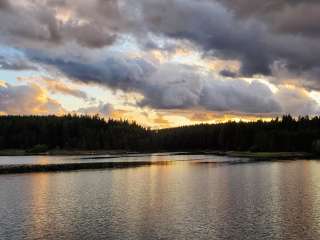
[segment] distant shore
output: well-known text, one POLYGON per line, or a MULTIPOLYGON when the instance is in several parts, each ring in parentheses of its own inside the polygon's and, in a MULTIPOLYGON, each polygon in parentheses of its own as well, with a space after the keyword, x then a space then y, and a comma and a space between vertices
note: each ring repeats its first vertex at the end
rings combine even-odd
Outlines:
MULTIPOLYGON (((248 158, 259 159, 263 160, 282 159, 308 159, 318 157, 318 156, 312 153, 300 152, 258 152, 236 151, 223 151, 201 150, 196 151, 176 151, 172 152, 168 151, 161 151, 165 153, 177 155, 192 155, 196 154, 203 155, 214 155, 231 157, 248 158)), ((31 153, 26 150, 6 149, 8 150, 0 150, 0 156, 70 156, 74 155, 83 156, 88 155, 92 156, 103 155, 123 155, 128 154, 151 153, 161 153, 161 152, 142 152, 119 150, 50 150, 45 152, 35 153, 31 153)))

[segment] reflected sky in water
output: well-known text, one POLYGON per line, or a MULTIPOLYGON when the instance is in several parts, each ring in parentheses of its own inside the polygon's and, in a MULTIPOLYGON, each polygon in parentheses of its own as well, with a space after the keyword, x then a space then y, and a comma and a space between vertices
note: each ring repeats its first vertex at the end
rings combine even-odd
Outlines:
POLYGON ((158 153, 156 154, 125 154, 103 155, 81 156, 18 156, 0 156, 0 165, 25 164, 40 164, 44 165, 49 164, 72 163, 100 162, 124 162, 159 161, 211 161, 215 162, 236 161, 240 158, 218 156, 214 155, 198 155, 194 154, 190 155, 178 154, 158 153))
POLYGON ((99 171, 84 171, 61 173, 43 173, 0 176, 0 239, 320 239, 320 161, 291 161, 287 162, 253 163, 234 165, 195 164, 187 162, 167 165, 154 165, 146 167, 99 171))
POLYGON ((202 161, 200 160, 209 161, 213 161, 217 162, 238 160, 240 158, 227 158, 222 156, 208 155, 194 155, 196 154, 188 155, 173 154, 163 153, 156 154, 123 154, 105 155, 71 156, 14 156, 0 156, 0 165, 21 164, 44 164, 74 163, 97 162, 124 162, 147 161, 187 161, 191 160, 202 161))

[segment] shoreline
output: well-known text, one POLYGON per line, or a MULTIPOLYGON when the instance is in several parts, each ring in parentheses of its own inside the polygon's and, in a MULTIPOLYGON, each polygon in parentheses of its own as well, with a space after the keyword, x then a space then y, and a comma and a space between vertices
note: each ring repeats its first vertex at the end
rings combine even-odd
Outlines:
POLYGON ((316 158, 320 156, 313 153, 303 152, 261 152, 239 151, 230 151, 208 150, 199 150, 187 151, 183 150, 179 151, 137 151, 115 150, 50 150, 46 152, 36 153, 31 153, 26 150, 7 149, 5 150, 0 150, 0 157, 5 156, 88 156, 111 155, 117 155, 140 154, 157 154, 166 153, 169 155, 212 155, 232 157, 248 158, 269 159, 280 159, 292 158, 296 159, 311 158, 316 158))
POLYGON ((98 162, 72 163, 50 164, 26 164, 4 165, 0 166, 0 175, 5 174, 17 174, 28 173, 51 172, 65 172, 83 170, 88 170, 111 169, 117 169, 130 168, 147 166, 156 165, 168 165, 173 163, 175 161, 159 161, 155 162, 149 161, 143 161, 139 162, 98 162))
MULTIPOLYGON (((168 165, 180 162, 185 162, 182 160, 170 160, 166 161, 149 161, 101 162, 58 163, 40 164, 12 164, 0 165, 0 175, 7 174, 39 173, 44 172, 65 172, 85 170, 93 170, 134 168, 155 165, 168 165)), ((203 155, 222 156, 240 158, 233 161, 224 161, 220 162, 208 161, 199 161, 199 162, 190 160, 190 163, 201 164, 214 164, 218 165, 227 164, 233 165, 238 164, 281 161, 293 161, 301 159, 302 160, 319 159, 314 155, 309 153, 293 152, 243 152, 231 151, 227 152, 219 151, 194 151, 192 152, 158 152, 153 154, 167 153, 168 157, 176 155, 203 155)), ((85 151, 67 151, 68 155, 63 156, 78 155, 80 152, 85 154, 81 156, 86 156, 90 155, 94 159, 96 155, 98 159, 102 153, 106 154, 106 151, 89 152, 85 151)), ((111 151, 107 151, 107 154, 117 155, 120 157, 125 156, 125 154, 137 154, 137 152, 111 151)), ((47 154, 38 154, 34 156, 59 156, 57 155, 51 155, 47 154)), ((20 156, 32 156, 30 155, 19 155, 20 156)), ((18 155, 7 155, 13 157, 18 155)))
MULTIPOLYGON (((52 172, 64 172, 79 171, 102 170, 106 170, 132 168, 145 167, 149 166, 162 165, 170 165, 180 163, 186 163, 182 160, 173 160, 171 161, 143 161, 121 162, 94 162, 72 163, 65 163, 43 164, 12 164, 0 165, 0 175, 13 174, 41 173, 52 172)), ((277 158, 273 159, 253 158, 243 158, 242 160, 228 161, 191 161, 193 160, 187 161, 191 164, 225 165, 250 164, 265 162, 279 162, 296 161, 299 159, 283 159, 277 158)), ((303 160, 309 160, 308 158, 303 160)))

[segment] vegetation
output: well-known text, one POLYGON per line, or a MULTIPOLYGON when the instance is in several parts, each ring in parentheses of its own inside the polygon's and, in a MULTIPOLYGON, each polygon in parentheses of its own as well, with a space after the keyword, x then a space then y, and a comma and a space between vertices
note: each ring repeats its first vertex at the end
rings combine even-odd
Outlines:
POLYGON ((97 116, 92 117, 88 116, 67 115, 62 117, 54 116, 0 116, 0 153, 9 149, 26 150, 30 153, 65 150, 114 150, 137 151, 188 151, 207 150, 214 151, 285 152, 311 152, 320 153, 320 117, 301 117, 295 119, 288 115, 273 120, 269 122, 260 121, 247 123, 243 122, 231 122, 216 124, 205 124, 158 130, 152 130, 144 128, 135 123, 130 123, 126 121, 105 120, 97 116))
POLYGON ((320 117, 315 117, 310 119, 309 117, 300 117, 297 119, 292 118, 289 114, 279 119, 277 118, 268 122, 260 121, 245 123, 247 122, 230 122, 210 125, 206 124, 169 129, 159 130, 157 138, 163 148, 168 150, 183 149, 206 149, 226 151, 240 151, 263 152, 312 152, 314 148, 319 149, 320 129, 320 117))
POLYGON ((50 149, 59 150, 69 149, 86 150, 111 149, 128 149, 143 150, 150 134, 149 130, 139 126, 134 123, 130 123, 126 121, 117 121, 111 120, 107 121, 97 116, 92 117, 86 116, 67 115, 62 117, 52 116, 0 116, 0 149, 24 149, 34 153, 45 152, 50 149))
POLYGON ((48 146, 44 144, 38 144, 36 145, 32 148, 28 150, 27 151, 27 152, 32 154, 43 153, 47 151, 48 151, 48 146))

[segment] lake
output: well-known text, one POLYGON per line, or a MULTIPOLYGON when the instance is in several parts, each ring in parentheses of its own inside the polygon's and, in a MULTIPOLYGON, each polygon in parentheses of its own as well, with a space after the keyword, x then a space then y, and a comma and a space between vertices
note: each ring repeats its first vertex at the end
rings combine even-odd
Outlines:
POLYGON ((0 164, 20 164, 36 163, 45 164, 53 162, 110 161, 176 161, 167 165, 154 165, 132 168, 45 173, 11 174, 0 175, 0 239, 157 239, 307 239, 320 239, 320 162, 311 160, 263 162, 257 163, 231 164, 238 159, 206 155, 173 155, 163 154, 124 156, 113 158, 95 158, 74 156, 70 157, 0 157, 0 164))

